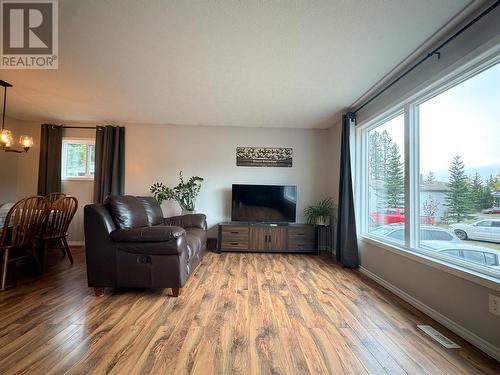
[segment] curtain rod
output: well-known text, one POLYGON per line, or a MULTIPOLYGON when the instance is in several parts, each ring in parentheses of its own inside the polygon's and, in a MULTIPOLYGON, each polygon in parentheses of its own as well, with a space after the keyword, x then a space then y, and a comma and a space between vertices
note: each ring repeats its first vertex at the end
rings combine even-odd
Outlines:
POLYGON ((376 94, 369 99, 355 110, 352 112, 355 114, 378 97, 403 78, 432 56, 437 55, 439 60, 441 56, 441 52, 439 50, 465 31, 478 21, 500 5, 500 0, 497 1, 464 26, 448 38, 446 40, 407 70, 401 74, 393 81, 382 89, 376 94))
POLYGON ((68 126, 62 125, 62 128, 67 129, 94 129, 98 128, 96 126, 92 127, 76 126, 68 126))

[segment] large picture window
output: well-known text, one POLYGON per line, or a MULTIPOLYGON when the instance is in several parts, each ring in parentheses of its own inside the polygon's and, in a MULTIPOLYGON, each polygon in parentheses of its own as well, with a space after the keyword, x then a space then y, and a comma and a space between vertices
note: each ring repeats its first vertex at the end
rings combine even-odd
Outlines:
POLYGON ((375 235, 380 235, 395 241, 404 243, 405 238, 404 231, 404 208, 405 202, 404 179, 404 166, 403 162, 404 152, 404 113, 395 117, 376 126, 368 132, 368 198, 369 220, 368 231, 375 235))
POLYGON ((500 279, 500 63, 491 63, 473 72, 463 73, 447 83, 426 92, 405 104, 397 115, 391 114, 370 123, 361 125, 358 131, 361 162, 357 164, 362 172, 358 174, 362 181, 359 199, 366 202, 360 205, 360 228, 363 235, 388 244, 396 244, 410 251, 419 252, 431 257, 500 279))

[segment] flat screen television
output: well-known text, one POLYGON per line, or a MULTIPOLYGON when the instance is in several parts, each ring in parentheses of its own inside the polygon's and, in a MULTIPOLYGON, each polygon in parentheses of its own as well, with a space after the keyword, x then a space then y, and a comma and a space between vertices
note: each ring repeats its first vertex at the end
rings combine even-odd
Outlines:
POLYGON ((286 223, 295 222, 296 216, 297 187, 292 185, 258 185, 232 184, 232 204, 231 221, 277 223, 286 223))

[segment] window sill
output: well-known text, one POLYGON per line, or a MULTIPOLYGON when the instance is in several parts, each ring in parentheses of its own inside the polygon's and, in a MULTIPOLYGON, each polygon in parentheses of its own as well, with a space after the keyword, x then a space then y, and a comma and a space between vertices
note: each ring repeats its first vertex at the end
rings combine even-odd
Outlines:
POLYGON ((62 178, 61 181, 84 181, 93 182, 94 180, 94 178, 88 177, 64 177, 66 178, 62 178))
POLYGON ((492 276, 486 275, 480 273, 451 263, 445 262, 439 259, 428 256, 422 253, 418 253, 397 245, 380 241, 366 235, 359 235, 360 239, 365 242, 375 245, 391 252, 400 255, 418 262, 446 272, 453 275, 491 289, 500 292, 500 281, 492 276))

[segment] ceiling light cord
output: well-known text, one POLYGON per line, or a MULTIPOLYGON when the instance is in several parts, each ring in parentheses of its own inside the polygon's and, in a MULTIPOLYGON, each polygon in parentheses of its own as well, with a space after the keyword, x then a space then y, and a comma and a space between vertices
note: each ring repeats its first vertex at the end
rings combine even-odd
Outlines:
POLYGON ((441 58, 441 54, 440 49, 445 46, 481 19, 500 5, 500 0, 497 1, 464 26, 448 38, 446 40, 407 70, 401 74, 399 76, 386 86, 370 98, 364 103, 352 112, 355 114, 358 112, 402 79, 428 59, 437 54, 439 60, 441 58))

